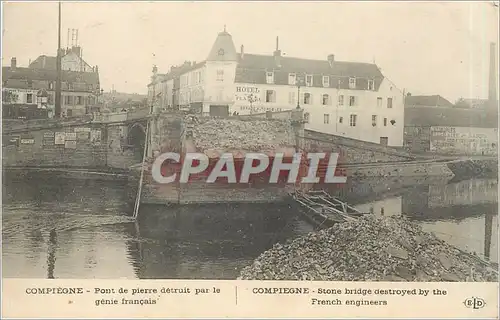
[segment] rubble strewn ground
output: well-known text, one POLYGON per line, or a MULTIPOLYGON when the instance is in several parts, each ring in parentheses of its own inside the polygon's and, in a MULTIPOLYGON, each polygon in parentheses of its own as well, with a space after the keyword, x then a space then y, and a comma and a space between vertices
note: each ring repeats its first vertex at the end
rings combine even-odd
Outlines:
POLYGON ((483 262, 479 258, 469 255, 423 231, 420 226, 404 218, 398 217, 377 217, 369 215, 355 221, 351 221, 335 225, 331 228, 312 233, 288 242, 284 245, 278 244, 258 257, 251 266, 246 267, 241 271, 240 279, 253 280, 313 280, 336 281, 444 281, 467 282, 498 281, 498 274, 497 270, 483 262))
POLYGON ((238 149, 250 151, 260 151, 274 149, 279 146, 285 146, 295 142, 289 142, 290 123, 286 121, 259 120, 255 119, 249 120, 227 119, 210 119, 197 122, 196 119, 187 119, 186 124, 193 134, 193 139, 198 149, 203 150, 213 149, 218 150, 231 150, 238 149))

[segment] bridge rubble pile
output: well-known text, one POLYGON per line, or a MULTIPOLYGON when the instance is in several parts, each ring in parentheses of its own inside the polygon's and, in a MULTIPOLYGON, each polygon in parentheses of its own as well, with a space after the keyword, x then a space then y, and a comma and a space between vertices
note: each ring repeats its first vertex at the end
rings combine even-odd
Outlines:
POLYGON ((359 219, 338 224, 328 229, 321 230, 282 244, 277 244, 257 258, 252 265, 244 268, 241 272, 239 279, 250 280, 312 280, 335 281, 414 281, 429 282, 434 281, 469 282, 498 281, 498 274, 497 270, 477 257, 466 253, 438 239, 432 234, 424 232, 419 225, 400 217, 378 217, 368 215, 359 219))
POLYGON ((259 152, 266 150, 274 150, 281 146, 286 146, 290 144, 289 138, 291 129, 289 121, 251 119, 205 119, 189 118, 185 121, 188 130, 192 132, 192 136, 197 150, 217 150, 221 151, 240 150, 259 152))

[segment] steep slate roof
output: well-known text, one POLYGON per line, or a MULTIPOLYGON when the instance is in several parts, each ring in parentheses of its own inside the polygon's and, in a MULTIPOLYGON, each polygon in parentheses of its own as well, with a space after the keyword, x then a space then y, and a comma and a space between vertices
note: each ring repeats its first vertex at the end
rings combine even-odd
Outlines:
MULTIPOLYGON (((40 55, 34 61, 30 63, 28 67, 30 68, 39 69, 57 69, 57 57, 54 56, 40 55)), ((75 54, 87 67, 91 68, 91 66, 76 53, 72 50, 70 49, 65 51, 61 49, 61 57, 64 57, 71 54, 75 54)))
POLYGON ((420 106, 426 106, 447 107, 452 107, 455 105, 443 97, 439 95, 421 95, 419 96, 407 96, 405 99, 405 106, 407 107, 420 106))
POLYGON ((443 126, 466 127, 493 128, 498 128, 498 110, 494 109, 483 110, 479 109, 468 109, 448 107, 436 107, 416 106, 411 108, 405 108, 405 126, 443 126))
POLYGON ((356 78, 356 89, 365 90, 368 88, 368 80, 374 80, 377 91, 384 77, 377 65, 369 63, 334 61, 331 66, 327 60, 319 60, 307 59, 283 56, 279 56, 279 67, 277 63, 274 55, 266 55, 250 54, 244 53, 243 57, 238 57, 238 64, 235 81, 241 83, 245 83, 266 84, 266 71, 274 71, 274 83, 280 85, 288 85, 288 73, 295 73, 304 79, 304 75, 313 75, 313 87, 323 87, 322 76, 329 76, 330 88, 337 88, 340 80, 340 89, 349 89, 349 84, 348 80, 351 76, 356 78))
MULTIPOLYGON (((182 65, 173 67, 170 71, 164 74, 157 74, 157 76, 159 80, 158 82, 163 82, 166 81, 171 80, 180 76, 181 75, 193 70, 200 68, 206 64, 206 61, 202 61, 197 63, 189 65, 187 64, 182 65)), ((149 82, 148 87, 156 83, 158 83, 156 82, 149 82)))
POLYGON ((57 58, 52 56, 40 55, 42 56, 37 57, 34 61, 29 64, 29 68, 42 69, 42 68, 51 69, 57 69, 57 58), (44 58, 45 60, 45 66, 44 63, 44 58))
POLYGON ((172 79, 183 74, 191 71, 200 68, 206 64, 206 61, 202 61, 197 63, 193 63, 189 65, 183 65, 176 67, 175 67, 168 72, 165 79, 168 80, 172 79))
MULTIPOLYGON (((50 69, 37 69, 21 67, 16 67, 14 70, 10 67, 2 67, 2 77, 3 81, 14 80, 39 81, 57 81, 57 71, 50 69)), ((68 82, 79 82, 89 84, 99 84, 99 73, 89 72, 66 71, 62 70, 61 73, 61 81, 68 82)))
POLYGON ((281 85, 288 85, 288 77, 289 73, 293 73, 302 78, 303 85, 305 85, 305 75, 313 75, 313 83, 312 87, 319 87, 323 88, 323 76, 329 76, 329 88, 349 89, 349 77, 356 77, 356 90, 368 90, 368 80, 373 80, 377 91, 384 77, 377 65, 370 63, 351 62, 339 61, 333 61, 332 65, 326 60, 318 60, 289 57, 280 55, 278 64, 274 55, 245 54, 237 53, 231 35, 225 31, 219 33, 206 60, 193 65, 182 65, 168 72, 163 81, 171 79, 202 66, 207 61, 236 61, 237 65, 235 79, 235 83, 266 84, 266 71, 274 71, 274 84, 281 85), (218 54, 221 49, 225 52, 223 55, 218 54))

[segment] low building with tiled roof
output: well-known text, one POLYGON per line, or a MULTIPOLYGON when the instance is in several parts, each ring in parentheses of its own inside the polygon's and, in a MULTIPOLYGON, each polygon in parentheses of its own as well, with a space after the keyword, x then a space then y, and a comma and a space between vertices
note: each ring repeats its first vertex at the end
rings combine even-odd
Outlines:
POLYGON ((447 154, 473 154, 488 155, 497 154, 498 134, 498 108, 466 108, 455 105, 439 95, 431 95, 429 96, 407 96, 405 103, 405 117, 404 144, 407 149, 414 152, 431 152, 447 154))
POLYGON ((382 73, 376 64, 370 63, 339 61, 331 54, 323 60, 289 57, 282 54, 277 39, 275 51, 267 55, 246 53, 242 45, 239 53, 235 48, 231 35, 225 30, 219 33, 205 61, 197 63, 187 63, 177 68, 173 68, 156 87, 164 97, 162 107, 169 108, 189 109, 196 112, 221 116, 232 114, 242 114, 284 111, 299 107, 304 109, 308 129, 393 146, 403 146, 403 124, 404 116, 403 93, 388 79, 382 73))
POLYGON ((454 107, 453 103, 443 97, 439 95, 420 95, 416 96, 412 95, 408 95, 405 99, 405 107, 409 108, 414 107, 454 107))
MULTIPOLYGON (((8 93, 8 99, 4 99, 2 104, 3 108, 3 117, 16 119, 39 118, 49 117, 53 114, 55 106, 55 90, 57 78, 57 70, 52 68, 19 67, 17 64, 16 58, 12 58, 10 66, 2 66, 3 91, 8 93), (42 92, 46 92, 47 96, 43 97, 42 92)), ((99 72, 84 72, 63 70, 61 73, 61 104, 63 116, 72 116, 81 115, 92 111, 97 106, 97 97, 100 92, 99 72)))

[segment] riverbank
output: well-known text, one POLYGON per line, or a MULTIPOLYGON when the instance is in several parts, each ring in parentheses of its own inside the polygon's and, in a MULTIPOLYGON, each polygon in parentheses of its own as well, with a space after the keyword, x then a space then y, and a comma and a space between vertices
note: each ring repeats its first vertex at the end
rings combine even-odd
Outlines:
POLYGON ((498 159, 470 159, 472 160, 453 161, 448 163, 448 168, 455 174, 454 180, 460 179, 481 178, 498 178, 498 159))
POLYGON ((414 281, 429 282, 433 281, 468 282, 498 281, 498 270, 482 260, 440 240, 432 234, 424 232, 420 226, 402 217, 377 217, 369 215, 359 219, 335 225, 331 228, 311 233, 282 244, 277 244, 259 256, 252 264, 241 271, 239 279, 252 280, 311 280, 334 281, 414 281))

